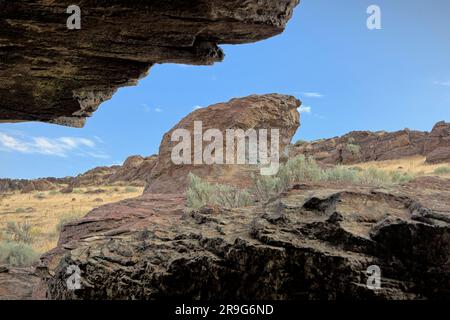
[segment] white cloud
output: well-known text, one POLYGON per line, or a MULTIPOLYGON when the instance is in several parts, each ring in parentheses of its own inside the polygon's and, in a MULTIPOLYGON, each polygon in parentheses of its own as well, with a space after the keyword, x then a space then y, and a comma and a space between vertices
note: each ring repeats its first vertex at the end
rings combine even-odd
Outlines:
POLYGON ((309 113, 307 114, 311 113, 312 110, 310 106, 306 106, 302 105, 302 106, 298 108, 299 113, 309 113))
POLYGON ((444 86, 449 86, 450 88, 450 81, 446 81, 442 82, 440 81, 435 81, 434 84, 444 86))
POLYGON ((324 95, 318 92, 302 92, 302 94, 304 97, 311 98, 323 98, 324 96, 324 95))
POLYGON ((160 113, 164 111, 162 109, 157 107, 157 108, 154 109, 155 112, 160 113))
POLYGON ((106 154, 95 152, 96 143, 92 140, 86 138, 70 137, 51 138, 43 137, 26 137, 22 135, 19 137, 0 132, 0 150, 11 152, 17 152, 25 154, 37 154, 62 157, 67 157, 72 152, 76 152, 81 155, 95 157, 99 158, 100 157, 104 158, 108 157, 106 154))
POLYGON ((193 110, 195 111, 196 110, 202 109, 203 107, 196 105, 198 106, 194 106, 193 110))

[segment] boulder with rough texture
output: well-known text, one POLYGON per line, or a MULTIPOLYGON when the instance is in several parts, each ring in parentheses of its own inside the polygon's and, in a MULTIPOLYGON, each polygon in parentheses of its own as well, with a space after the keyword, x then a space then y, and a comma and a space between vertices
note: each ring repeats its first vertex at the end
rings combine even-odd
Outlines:
POLYGON ((268 205, 227 210, 219 207, 209 207, 183 214, 182 197, 171 195, 148 195, 97 209, 80 221, 68 224, 63 229, 58 248, 45 257, 44 264, 48 271, 42 282, 48 298, 57 299, 154 299, 177 298, 202 299, 416 299, 450 299, 450 180, 435 178, 422 178, 411 183, 391 189, 383 189, 330 183, 296 185, 290 191, 268 205), (69 265, 77 265, 81 271, 81 290, 71 291, 66 288, 66 270, 69 265), (381 288, 373 291, 368 285, 367 268, 376 265, 381 269, 381 288))
POLYGON ((378 132, 360 131, 351 132, 341 137, 338 137, 310 142, 299 142, 290 148, 290 156, 295 156, 302 155, 314 157, 317 161, 328 164, 350 164, 361 163, 371 161, 380 161, 398 159, 420 155, 426 157, 428 163, 439 163, 450 162, 450 123, 443 122, 439 122, 430 133, 428 132, 415 131, 407 129, 395 132, 388 132, 382 131, 378 132))
POLYGON ((427 163, 437 163, 450 162, 450 124, 443 121, 436 124, 433 129, 429 135, 427 143, 425 145, 425 152, 427 159, 427 163))
MULTIPOLYGON (((226 103, 221 103, 205 108, 194 111, 182 120, 163 137, 156 165, 151 172, 145 192, 150 193, 183 193, 187 185, 187 176, 191 172, 210 181, 241 186, 247 186, 251 180, 251 174, 260 168, 256 165, 238 165, 234 164, 212 165, 205 164, 177 165, 172 161, 172 150, 180 142, 172 140, 172 135, 175 130, 182 129, 188 130, 191 135, 191 161, 193 162, 195 152, 194 141, 194 122, 202 122, 203 133, 209 129, 218 129, 222 134, 224 139, 223 144, 224 154, 227 146, 226 135, 226 129, 241 129, 245 131, 249 129, 268 129, 268 139, 272 138, 270 129, 279 129, 279 145, 281 154, 290 143, 292 138, 300 125, 298 108, 302 102, 291 96, 276 94, 269 94, 265 95, 255 95, 238 99, 233 99, 226 103)), ((212 142, 202 142, 203 149, 212 142)), ((268 143, 270 153, 270 139, 268 143)), ((224 163, 226 158, 223 154, 224 163)))
POLYGON ((0 10, 2 17, 0 21, 0 121, 42 121, 77 127, 81 127, 103 101, 110 99, 118 88, 136 84, 138 80, 146 75, 151 66, 158 63, 175 63, 201 65, 209 65, 222 60, 224 55, 218 44, 239 44, 255 42, 280 34, 291 17, 298 0, 252 0, 248 1, 234 0, 149 0, 139 1, 119 0, 114 2, 95 0, 80 0, 75 3, 81 8, 81 30, 71 30, 67 29, 67 19, 71 16, 66 12, 72 1, 17 0, 13 1, 0 1, 0 10))

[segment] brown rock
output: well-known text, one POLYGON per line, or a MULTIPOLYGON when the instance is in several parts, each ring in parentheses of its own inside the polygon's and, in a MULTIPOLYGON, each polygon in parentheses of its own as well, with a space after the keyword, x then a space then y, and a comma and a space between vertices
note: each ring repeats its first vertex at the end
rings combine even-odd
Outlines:
POLYGON ((301 143, 290 148, 290 156, 294 157, 302 154, 306 156, 312 156, 318 161, 329 164, 352 164, 371 161, 378 161, 398 159, 419 155, 427 157, 427 162, 434 163, 441 163, 450 161, 450 123, 440 122, 433 129, 430 133, 426 132, 414 131, 407 129, 390 133, 382 131, 378 132, 359 131, 351 132, 341 137, 320 140, 309 143, 305 142, 301 143))
POLYGON ((117 88, 136 84, 139 79, 147 75, 149 68, 156 63, 178 63, 200 65, 209 65, 222 60, 224 55, 218 44, 235 44, 250 43, 281 34, 299 0, 264 0, 238 1, 200 0, 130 1, 126 0, 114 1, 114 6, 106 5, 106 2, 81 0, 76 3, 81 9, 82 26, 80 30, 68 30, 66 8, 74 3, 67 1, 21 1, 0 1, 1 22, 0 53, 0 121, 41 121, 79 127, 84 126, 85 118, 91 116, 102 102, 111 98, 117 88))
POLYGON ((252 207, 229 210, 214 207, 183 214, 182 197, 171 195, 151 195, 106 206, 95 210, 81 221, 65 225, 58 248, 45 257, 49 276, 42 283, 50 299, 172 299, 180 298, 225 300, 229 299, 260 300, 283 299, 363 299, 448 299, 450 295, 450 180, 429 177, 389 190, 340 184, 307 184, 297 187, 265 207, 252 207), (69 265, 78 265, 82 272, 81 290, 69 291, 66 285, 66 270, 69 265), (372 265, 380 266, 382 274, 380 290, 372 290, 367 287, 368 275, 365 270, 372 265))
MULTIPOLYGON (((225 136, 226 129, 241 129, 245 131, 249 129, 276 129, 280 129, 280 153, 288 146, 299 125, 299 114, 297 110, 301 102, 292 96, 273 94, 259 96, 255 95, 239 99, 233 99, 226 103, 221 103, 202 109, 196 110, 180 121, 175 127, 165 134, 161 143, 157 162, 151 173, 145 193, 184 193, 187 183, 187 177, 190 172, 207 179, 212 182, 218 182, 246 187, 251 180, 251 174, 257 170, 259 166, 227 165, 175 165, 171 158, 172 149, 179 143, 171 141, 172 133, 178 129, 187 129, 191 134, 192 139, 191 158, 194 159, 194 121, 201 121, 203 125, 203 132, 209 129, 218 129, 225 136)), ((210 144, 204 142, 203 146, 210 144)))

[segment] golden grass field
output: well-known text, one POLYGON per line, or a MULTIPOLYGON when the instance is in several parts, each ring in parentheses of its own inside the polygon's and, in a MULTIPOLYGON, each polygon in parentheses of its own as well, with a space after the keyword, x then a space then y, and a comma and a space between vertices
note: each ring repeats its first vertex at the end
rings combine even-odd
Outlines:
POLYGON ((31 233, 32 240, 31 245, 36 252, 43 253, 55 247, 57 243, 59 235, 58 226, 61 222, 67 222, 84 216, 90 211, 95 208, 105 204, 120 201, 129 198, 137 197, 142 194, 144 188, 124 187, 97 187, 93 188, 87 188, 75 189, 73 193, 65 194, 53 191, 28 193, 26 194, 17 193, 8 195, 0 195, 0 240, 8 240, 5 231, 8 222, 27 223, 31 226, 31 233), (106 191, 98 194, 91 193, 99 189, 106 191))
POLYGON ((450 169, 450 163, 444 164, 426 164, 426 158, 421 156, 416 156, 395 160, 377 161, 355 164, 349 167, 357 167, 363 169, 367 169, 371 167, 388 171, 399 171, 408 173, 412 173, 419 176, 426 175, 433 175, 446 176, 450 177, 450 174, 435 174, 436 169, 446 167, 450 169))

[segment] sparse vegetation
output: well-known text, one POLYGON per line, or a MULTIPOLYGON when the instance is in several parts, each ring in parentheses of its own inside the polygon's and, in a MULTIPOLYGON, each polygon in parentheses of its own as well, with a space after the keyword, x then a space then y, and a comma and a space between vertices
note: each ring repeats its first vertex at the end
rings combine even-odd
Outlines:
POLYGON ((126 187, 124 191, 126 193, 135 193, 139 190, 137 188, 133 187, 129 186, 131 187, 126 187))
POLYGON ((189 176, 189 186, 187 190, 187 206, 192 209, 198 209, 208 204, 213 205, 219 205, 230 208, 246 206, 252 203, 250 193, 245 190, 241 190, 237 188, 230 186, 215 184, 211 184, 205 181, 191 173, 189 176))
POLYGON ((450 166, 441 166, 443 167, 439 167, 434 170, 434 174, 439 175, 450 175, 450 166))
POLYGON ((14 267, 24 267, 32 265, 38 259, 38 255, 30 245, 21 242, 11 241, 0 241, 0 264, 3 264, 14 267))
POLYGON ((295 144, 295 146, 298 146, 296 147, 306 145, 308 144, 308 141, 302 140, 298 140, 295 144))
POLYGON ((4 198, 0 202, 0 242, 11 242, 15 239, 31 238, 31 240, 26 240, 33 249, 40 254, 50 250, 55 247, 59 237, 58 226, 83 216, 93 209, 107 203, 116 202, 142 194, 143 188, 136 188, 136 193, 113 192, 116 186, 102 186, 100 187, 108 192, 102 194, 101 199, 104 201, 101 203, 97 194, 85 194, 88 188, 77 188, 73 193, 68 194, 53 192, 16 193, 1 197, 4 198), (24 225, 32 226, 25 232, 24 225), (71 202, 75 196, 77 201, 71 202), (7 230, 10 223, 9 231, 7 230), (11 228, 13 224, 15 228, 11 228))
POLYGON ((359 154, 361 151, 361 147, 359 145, 351 143, 348 143, 346 146, 347 150, 354 154, 359 154))
POLYGON ((45 194, 43 193, 38 193, 34 195, 34 198, 40 200, 42 200, 46 198, 45 194))
POLYGON ((207 204, 217 204, 232 207, 251 204, 251 200, 259 200, 259 202, 265 203, 282 193, 288 190, 291 185, 304 181, 313 182, 334 182, 355 184, 360 185, 385 186, 408 182, 415 178, 414 174, 397 171, 386 171, 374 168, 362 169, 361 168, 355 169, 350 167, 340 166, 325 169, 320 167, 312 157, 299 156, 290 160, 284 165, 280 169, 277 175, 273 176, 254 176, 254 186, 248 191, 244 190, 237 190, 232 187, 225 187, 208 183, 197 177, 191 174, 187 192, 188 198, 188 207, 194 209, 199 208, 207 204), (224 198, 229 199, 234 199, 237 201, 219 201, 224 198))
POLYGON ((26 222, 22 223, 14 222, 8 222, 6 228, 6 233, 12 241, 27 243, 28 244, 32 242, 31 231, 31 226, 30 224, 26 222))

